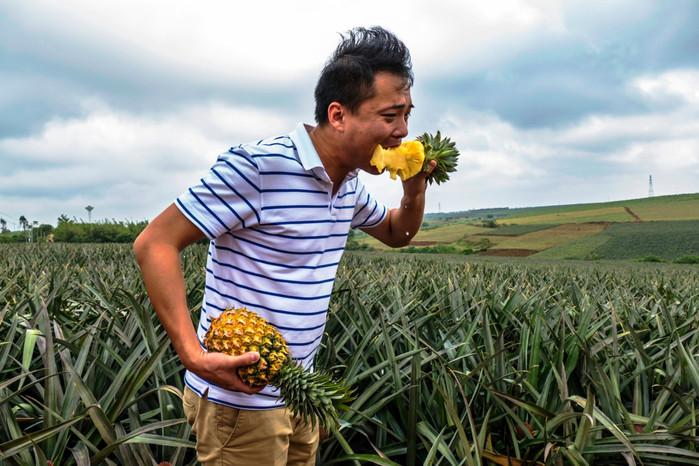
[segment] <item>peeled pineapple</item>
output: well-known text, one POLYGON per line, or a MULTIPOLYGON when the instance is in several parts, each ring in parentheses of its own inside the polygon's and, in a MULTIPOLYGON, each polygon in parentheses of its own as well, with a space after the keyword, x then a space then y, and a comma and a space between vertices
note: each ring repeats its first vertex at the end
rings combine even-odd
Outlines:
POLYGON ((391 179, 396 179, 396 175, 400 176, 401 180, 408 179, 422 171, 425 156, 424 145, 419 141, 408 141, 395 148, 385 149, 379 145, 374 152, 370 163, 382 173, 385 169, 389 171, 391 179))
POLYGON ((395 148, 385 149, 379 145, 374 152, 370 164, 378 169, 380 173, 387 169, 392 179, 396 179, 396 175, 404 181, 427 169, 431 161, 435 160, 437 164, 434 170, 428 176, 427 180, 430 184, 434 182, 439 184, 448 180, 450 173, 455 171, 459 153, 454 144, 449 138, 442 139, 439 130, 434 136, 426 132, 414 141, 408 141, 395 148))
POLYGON ((278 387, 287 406, 295 415, 299 415, 314 425, 318 420, 323 427, 332 429, 337 427, 338 411, 346 408, 351 398, 350 389, 343 384, 334 381, 325 373, 304 371, 302 367, 294 362, 290 356, 285 340, 278 330, 257 314, 244 308, 226 309, 221 315, 213 319, 204 339, 204 345, 209 351, 220 352, 232 355, 239 355, 249 351, 257 351, 261 357, 256 363, 238 369, 238 374, 245 383, 252 387, 261 387, 268 384, 278 387))

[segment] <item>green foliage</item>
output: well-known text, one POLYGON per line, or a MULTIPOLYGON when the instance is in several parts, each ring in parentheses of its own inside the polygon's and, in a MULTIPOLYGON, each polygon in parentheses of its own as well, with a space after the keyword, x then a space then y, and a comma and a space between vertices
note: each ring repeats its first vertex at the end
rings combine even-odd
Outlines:
POLYGON ((610 239, 604 230, 603 232, 569 241, 557 246, 542 251, 530 257, 534 259, 563 259, 586 260, 599 259, 599 256, 595 257, 593 252, 610 239))
POLYGON ((436 163, 434 170, 427 176, 427 182, 431 185, 434 181, 438 184, 443 183, 449 180, 449 173, 455 172, 460 153, 456 147, 455 142, 446 137, 442 138, 440 131, 433 135, 428 133, 423 134, 416 139, 424 145, 425 159, 423 166, 423 171, 433 159, 436 163))
POLYGON ((364 251, 370 251, 374 249, 371 246, 365 243, 358 241, 358 238, 368 236, 362 232, 358 232, 354 229, 350 229, 348 239, 345 246, 345 250, 364 251))
POLYGON ((674 262, 680 264, 699 264, 699 255, 686 255, 688 256, 683 256, 675 260, 674 262))
POLYGON ((699 255, 699 221, 668 221, 664 222, 650 222, 610 224, 603 234, 610 238, 592 252, 595 256, 606 259, 634 259, 647 256, 656 256, 665 260, 672 260, 684 255, 699 255))
POLYGON ((12 232, 8 230, 0 232, 0 243, 13 243, 36 242, 47 242, 49 237, 53 230, 53 226, 48 224, 42 224, 35 227, 31 227, 24 231, 18 231, 12 232))
POLYGON ((640 464, 696 464, 696 398, 699 391, 699 365, 693 356, 699 347, 698 317, 699 277, 672 266, 651 267, 572 264, 447 263, 443 258, 409 260, 393 254, 382 257, 349 256, 339 274, 326 331, 325 348, 318 361, 322 367, 343 367, 342 373, 360 394, 346 420, 340 443, 323 445, 323 460, 348 459, 378 451, 391 460, 380 464, 486 464, 485 458, 496 464, 586 464, 615 465, 640 464))
POLYGON ((492 236, 518 236, 534 232, 549 229, 558 225, 544 224, 535 224, 519 225, 513 224, 511 225, 499 225, 496 229, 483 233, 492 236))
POLYGON ((144 221, 138 222, 132 222, 112 220, 113 221, 106 220, 95 223, 84 223, 71 220, 64 216, 60 216, 54 232, 54 242, 82 243, 132 243, 138 235, 148 223, 144 221))
POLYGON ((496 218, 507 216, 511 210, 507 207, 502 207, 500 208, 494 208, 474 209, 466 211, 462 211, 431 213, 426 213, 424 216, 425 220, 432 221, 444 222, 463 221, 471 219, 496 218))
MULTIPOLYGON (((0 465, 97 464, 105 460, 112 465, 156 464, 166 459, 175 465, 193 464, 193 442, 189 440, 189 428, 184 420, 180 400, 182 389, 181 364, 174 356, 168 340, 151 308, 129 246, 79 246, 56 244, 0 245, 0 347, 0 465)), ((184 253, 189 289, 189 305, 196 311, 201 304, 203 279, 199 271, 205 249, 195 248, 184 253)))
POLYGON ((433 254, 462 254, 467 255, 472 254, 475 252, 472 248, 466 247, 460 247, 457 245, 453 245, 439 245, 420 247, 411 246, 402 248, 399 251, 403 253, 433 254))
POLYGON ((650 255, 651 256, 646 256, 639 259, 637 260, 640 262, 649 262, 656 263, 663 262, 663 258, 662 260, 661 258, 656 256, 650 255))
MULTIPOLYGON (((321 445, 321 464, 427 464, 456 465, 533 464, 665 465, 696 464, 696 412, 699 393, 699 290, 699 275, 687 273, 687 266, 667 264, 595 264, 444 260, 445 256, 371 255, 346 255, 338 274, 317 366, 345 379, 358 394, 333 437, 321 445)), ((195 464, 193 441, 181 410, 182 367, 149 303, 129 245, 0 244, 0 465, 69 464, 156 464, 165 460, 176 466, 195 464)), ((202 300, 206 246, 194 245, 183 252, 188 304, 196 321, 202 300)))
MULTIPOLYGON (((562 214, 617 207, 620 208, 629 207, 635 211, 639 210, 643 215, 645 208, 660 209, 666 208, 676 205, 680 205, 684 206, 674 219, 697 219, 699 212, 696 207, 699 205, 699 193, 692 193, 688 194, 684 194, 653 197, 597 203, 544 206, 508 209, 506 217, 524 217, 562 214)), ((643 220, 655 219, 655 218, 642 216, 643 220)), ((634 219, 628 218, 627 221, 631 221, 634 219)), ((670 220, 667 216, 664 220, 670 220)))
POLYGON ((13 232, 9 231, 4 232, 0 233, 0 243, 22 243, 27 242, 27 233, 25 232, 17 231, 13 232))

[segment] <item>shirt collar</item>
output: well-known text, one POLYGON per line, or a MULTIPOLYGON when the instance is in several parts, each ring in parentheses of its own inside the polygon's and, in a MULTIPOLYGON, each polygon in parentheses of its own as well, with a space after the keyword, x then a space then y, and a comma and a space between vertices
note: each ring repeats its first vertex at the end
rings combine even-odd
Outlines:
POLYGON ((323 165, 319 155, 315 148, 304 123, 299 123, 297 126, 289 135, 296 147, 301 164, 305 170, 309 171, 319 167, 323 169, 323 165))
MULTIPOLYGON (((305 171, 312 171, 323 178, 329 180, 328 176, 319 155, 316 150, 306 128, 306 124, 301 121, 297 126, 289 135, 296 147, 301 163, 305 171)), ((360 169, 355 169, 350 172, 345 179, 356 177, 360 169)))

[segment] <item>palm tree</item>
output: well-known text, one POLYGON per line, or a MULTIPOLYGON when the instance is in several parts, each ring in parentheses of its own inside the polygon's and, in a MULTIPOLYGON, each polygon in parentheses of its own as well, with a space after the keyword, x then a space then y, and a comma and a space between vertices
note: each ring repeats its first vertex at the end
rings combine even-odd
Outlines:
MULTIPOLYGON (((29 223, 25 216, 23 214, 19 219, 20 225, 22 229, 22 231, 26 233, 26 231, 29 225, 29 223)), ((27 242, 31 241, 30 240, 28 236, 27 237, 27 242)))

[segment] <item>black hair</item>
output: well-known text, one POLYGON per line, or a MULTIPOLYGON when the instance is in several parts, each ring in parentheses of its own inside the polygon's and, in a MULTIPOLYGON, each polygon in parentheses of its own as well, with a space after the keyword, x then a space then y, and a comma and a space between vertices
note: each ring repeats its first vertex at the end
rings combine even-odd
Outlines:
POLYGON ((327 110, 330 103, 336 101, 349 109, 353 114, 364 100, 372 97, 374 90, 374 77, 377 72, 388 72, 404 77, 407 87, 412 86, 414 79, 410 54, 406 45, 392 33, 378 26, 367 28, 360 27, 347 31, 331 57, 323 68, 315 89, 315 121, 321 125, 328 122, 327 110))

